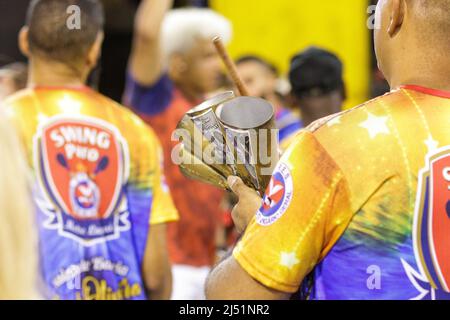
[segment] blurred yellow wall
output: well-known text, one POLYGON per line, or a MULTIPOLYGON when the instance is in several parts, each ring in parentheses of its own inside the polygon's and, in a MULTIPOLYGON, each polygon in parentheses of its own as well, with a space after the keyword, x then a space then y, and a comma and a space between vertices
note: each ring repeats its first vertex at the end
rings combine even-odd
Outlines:
POLYGON ((284 73, 288 70, 289 60, 297 52, 310 45, 322 46, 335 52, 345 63, 345 78, 347 85, 348 97, 346 107, 355 106, 367 100, 369 89, 370 57, 370 34, 366 24, 368 17, 367 10, 368 4, 367 0, 272 0, 211 0, 212 7, 227 17, 233 22, 234 36, 229 48, 231 53, 234 58, 244 54, 257 54, 270 60, 284 73))

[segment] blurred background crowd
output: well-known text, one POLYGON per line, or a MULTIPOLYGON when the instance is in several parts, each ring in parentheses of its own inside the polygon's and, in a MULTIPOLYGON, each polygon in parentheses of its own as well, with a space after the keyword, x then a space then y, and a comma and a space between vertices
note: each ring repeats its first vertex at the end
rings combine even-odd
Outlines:
MULTIPOLYGON (((172 8, 194 7, 213 10, 204 15, 199 11, 178 11, 177 15, 164 16, 168 9, 164 5, 146 8, 140 0, 102 0, 106 15, 105 36, 100 63, 89 78, 89 85, 109 97, 131 108, 153 127, 162 143, 165 155, 165 168, 169 186, 181 219, 169 231, 169 246, 172 260, 174 281, 173 299, 203 299, 203 282, 210 269, 222 252, 234 243, 236 237, 229 212, 233 199, 207 186, 186 182, 170 159, 170 134, 185 111, 186 106, 192 107, 214 93, 234 88, 215 52, 210 40, 216 34, 225 41, 251 96, 261 97, 271 102, 275 108, 282 147, 289 144, 290 138, 300 129, 318 119, 356 105, 388 91, 388 87, 376 65, 370 27, 366 27, 374 13, 370 6, 376 1, 360 0, 323 1, 295 0, 262 1, 258 0, 160 0, 172 8), (165 56, 161 56, 159 45, 163 47, 165 56), (224 212, 215 217, 211 212, 224 212)), ((2 1, 0 3, 0 100, 25 87, 27 82, 27 66, 17 44, 17 35, 23 24, 29 0, 2 1)))
MULTIPOLYGON (((345 104, 348 108, 362 102, 368 97, 377 96, 387 90, 387 86, 377 68, 373 51, 370 28, 361 28, 375 11, 368 9, 377 1, 363 0, 346 0, 337 2, 329 0, 317 2, 302 0, 293 2, 288 0, 270 1, 249 0, 245 1, 233 0, 174 0, 174 7, 196 6, 213 8, 230 20, 233 27, 233 37, 229 47, 233 57, 238 58, 244 55, 255 55, 266 60, 275 66, 279 76, 284 77, 288 70, 290 58, 301 49, 313 44, 331 50, 341 58, 345 66, 344 75, 347 84, 348 98, 345 104)), ((121 100, 125 82, 125 72, 131 48, 134 18, 140 0, 103 0, 106 13, 106 33, 101 64, 99 68, 96 81, 101 92, 118 101, 121 100)), ((0 47, 0 67, 17 61, 25 61, 17 46, 17 33, 22 26, 29 0, 17 0, 13 1, 0 1, 0 9, 2 16, 0 23, 1 42, 0 47)))

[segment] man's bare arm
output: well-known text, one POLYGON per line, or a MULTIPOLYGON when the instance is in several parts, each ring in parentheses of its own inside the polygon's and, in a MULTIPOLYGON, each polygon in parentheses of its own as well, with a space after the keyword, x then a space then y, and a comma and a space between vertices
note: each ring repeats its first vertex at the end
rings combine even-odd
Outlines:
POLYGON ((172 279, 171 268, 169 260, 166 238, 166 224, 159 224, 150 226, 150 231, 147 243, 143 266, 143 276, 145 285, 150 299, 155 300, 166 300, 170 299, 172 286, 172 279))
POLYGON ((160 43, 160 36, 162 23, 166 12, 172 7, 173 0, 144 0, 141 4, 136 14, 134 32, 134 39, 129 64, 129 70, 134 79, 139 83, 143 85, 149 86, 153 84, 160 78, 164 68, 162 59, 162 55, 160 43))
POLYGON ((216 266, 207 279, 206 288, 206 296, 208 300, 282 300, 289 299, 290 294, 277 291, 267 287, 255 280, 244 270, 232 256, 230 256, 216 266))
MULTIPOLYGON (((207 298, 211 300, 279 300, 288 299, 290 294, 274 290, 269 288, 252 278, 239 264, 231 254, 217 265, 210 274, 207 280, 205 291, 207 298)), ((228 177, 228 183, 231 190, 239 197, 239 201, 232 213, 233 220, 239 232, 244 232, 250 221, 261 204, 261 198, 257 195, 255 191, 245 185, 240 178, 234 177, 228 177)))

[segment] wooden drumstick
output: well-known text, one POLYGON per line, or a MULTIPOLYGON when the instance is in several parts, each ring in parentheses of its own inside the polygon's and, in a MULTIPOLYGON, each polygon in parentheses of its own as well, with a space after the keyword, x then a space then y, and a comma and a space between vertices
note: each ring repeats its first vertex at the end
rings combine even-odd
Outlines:
POLYGON ((249 96, 248 91, 245 86, 237 71, 236 65, 230 57, 220 37, 215 37, 213 40, 216 49, 224 63, 226 67, 233 82, 238 90, 238 93, 242 96, 249 96))

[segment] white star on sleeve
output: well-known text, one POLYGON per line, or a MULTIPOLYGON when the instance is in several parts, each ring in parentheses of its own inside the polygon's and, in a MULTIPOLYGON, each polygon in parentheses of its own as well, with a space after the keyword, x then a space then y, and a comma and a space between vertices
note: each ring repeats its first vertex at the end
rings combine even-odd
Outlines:
POLYGON ((282 252, 280 258, 280 265, 284 266, 290 269, 291 269, 300 262, 298 258, 296 256, 295 252, 282 252))
POLYGON ((78 113, 80 112, 81 107, 81 103, 78 101, 77 101, 66 95, 62 98, 62 99, 58 101, 58 104, 61 109, 62 112, 71 113, 71 112, 78 113))
POLYGON ((368 119, 360 124, 359 126, 366 129, 372 140, 380 134, 390 134, 390 131, 387 124, 388 119, 387 115, 386 117, 379 117, 369 113, 368 115, 368 119))
POLYGON ((430 135, 424 142, 426 145, 428 149, 429 154, 437 149, 438 149, 439 144, 440 143, 435 140, 434 140, 432 136, 430 135))

